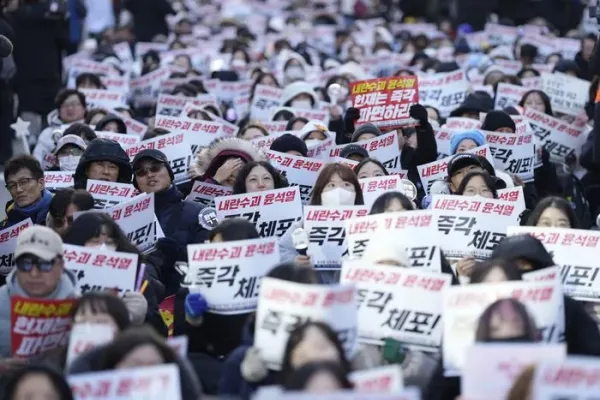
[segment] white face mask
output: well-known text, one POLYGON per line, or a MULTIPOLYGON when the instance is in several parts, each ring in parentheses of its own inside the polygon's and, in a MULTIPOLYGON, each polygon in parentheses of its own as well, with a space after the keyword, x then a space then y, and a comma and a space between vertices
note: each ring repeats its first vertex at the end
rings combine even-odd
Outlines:
POLYGON ((61 171, 75 171, 79 162, 81 157, 79 156, 74 156, 71 155, 67 156, 59 157, 59 166, 61 171))
POLYGON ((356 196, 356 193, 342 188, 338 188, 325 192, 321 193, 321 201, 323 206, 347 206, 354 205, 356 196))
POLYGON ((377 56, 383 56, 391 54, 391 51, 388 49, 378 49, 375 54, 377 56))
POLYGON ((244 60, 238 59, 234 59, 233 61, 232 59, 231 65, 232 69, 238 70, 245 69, 247 68, 247 64, 244 60))
POLYGON ((312 108, 312 104, 310 100, 298 99, 299 100, 294 100, 291 102, 291 106, 294 108, 303 109, 310 109, 312 108))
POLYGON ((300 80, 304 79, 305 75, 304 71, 301 67, 297 66, 291 66, 285 70, 285 76, 290 80, 300 80))
POLYGON ((321 140, 313 139, 309 139, 311 140, 306 140, 305 143, 307 147, 308 148, 312 148, 316 146, 317 146, 323 142, 321 140))
POLYGON ((87 246, 90 247, 95 248, 99 250, 106 251, 116 251, 116 246, 114 245, 108 245, 105 243, 101 243, 103 244, 92 246, 87 246))

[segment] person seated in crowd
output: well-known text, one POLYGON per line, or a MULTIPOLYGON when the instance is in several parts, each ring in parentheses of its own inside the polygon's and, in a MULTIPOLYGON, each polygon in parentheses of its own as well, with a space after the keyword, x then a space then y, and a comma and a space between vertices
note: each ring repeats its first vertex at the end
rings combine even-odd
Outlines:
POLYGON ((286 179, 268 162, 264 161, 257 162, 253 161, 245 165, 239 170, 233 189, 233 194, 253 193, 258 192, 284 188, 288 186, 286 179))
POLYGON ((89 126, 85 124, 81 123, 73 123, 63 132, 61 137, 72 135, 77 136, 84 140, 86 147, 92 141, 97 138, 95 131, 89 126))
POLYGON ((527 225, 532 226, 561 228, 576 229, 580 229, 579 222, 569 202, 563 198, 557 197, 547 197, 539 202, 529 216, 527 221, 527 225))
POLYGON ((74 400, 71 388, 61 372, 49 366, 43 365, 28 365, 15 372, 4 389, 4 398, 8 400, 41 399, 66 400, 74 400))
POLYGON ((460 184, 456 193, 457 195, 468 196, 478 196, 493 199, 498 199, 498 194, 495 185, 495 181, 485 172, 480 172, 476 171, 474 172, 470 172, 466 175, 465 175, 460 184))
POLYGON ((479 131, 466 131, 468 132, 455 133, 451 136, 450 151, 450 155, 460 154, 481 146, 485 144, 486 142, 485 136, 479 131))
POLYGON ((100 121, 110 113, 106 110, 101 108, 96 108, 87 112, 83 122, 87 125, 95 127, 98 122, 100 121))
POLYGON ((58 170, 75 172, 82 155, 85 151, 87 147, 86 141, 80 137, 72 134, 68 134, 60 138, 56 146, 55 155, 57 162, 55 169, 55 171, 58 166, 58 170))
POLYGON ((301 130, 299 134, 300 138, 305 141, 308 148, 313 147, 323 141, 328 140, 329 136, 327 128, 323 124, 318 121, 309 121, 301 130))
POLYGON ((75 85, 77 90, 82 89, 92 89, 99 90, 106 89, 100 78, 97 74, 89 73, 81 73, 76 77, 75 85))
POLYGON ((268 132, 262 125, 256 124, 248 124, 238 132, 237 137, 249 141, 257 138, 264 137, 268 136, 268 132))
MULTIPOLYGON (((302 117, 296 117, 292 114, 290 119, 289 119, 285 129, 288 131, 301 131, 309 122, 308 118, 302 117)), ((281 113, 287 112, 286 111, 286 110, 282 110, 281 113)), ((274 119, 275 121, 279 121, 278 119, 274 119)))
POLYGON ((487 113, 482 125, 481 124, 481 129, 485 131, 499 132, 504 133, 516 133, 516 125, 513 119, 505 111, 494 110, 487 113))
POLYGON ((357 175, 358 179, 372 178, 375 177, 388 176, 389 174, 387 170, 383 164, 379 161, 373 158, 369 158, 367 157, 362 160, 354 169, 355 174, 357 175))
POLYGON ((322 394, 331 393, 345 390, 349 390, 353 388, 353 384, 349 381, 348 376, 343 370, 339 363, 328 361, 330 362, 312 362, 306 364, 292 372, 286 379, 283 386, 284 390, 289 391, 301 391, 305 393, 322 394))
POLYGON ((6 218, 0 222, 0 229, 4 229, 17 224, 29 218, 36 224, 44 225, 52 197, 51 193, 45 189, 44 174, 39 161, 35 157, 28 155, 22 155, 10 159, 5 166, 4 173, 4 180, 6 183, 6 187, 12 199, 6 205, 6 218))
POLYGON ((97 131, 112 132, 116 133, 127 134, 127 127, 125 123, 118 115, 109 114, 96 123, 95 130, 97 131))
MULTIPOLYGON (((350 144, 345 146, 340 153, 340 157, 343 158, 348 159, 352 161, 356 161, 360 163, 362 161, 369 158, 368 151, 363 147, 357 144, 350 144)), ((361 179, 363 178, 358 178, 361 179)))
POLYGON ((62 236, 64 235, 73 223, 75 213, 90 210, 94 208, 94 200, 91 194, 82 189, 65 188, 56 191, 50 203, 49 210, 46 220, 46 225, 62 236))
POLYGON ((78 189, 86 189, 88 179, 101 181, 125 183, 130 184, 132 180, 132 168, 129 162, 129 158, 119 143, 108 139, 98 138, 91 142, 81 157, 80 161, 75 171, 74 178, 74 187, 78 189))
POLYGON ((274 140, 270 146, 270 150, 302 157, 307 157, 308 150, 305 142, 301 139, 293 135, 288 133, 281 136, 274 140))

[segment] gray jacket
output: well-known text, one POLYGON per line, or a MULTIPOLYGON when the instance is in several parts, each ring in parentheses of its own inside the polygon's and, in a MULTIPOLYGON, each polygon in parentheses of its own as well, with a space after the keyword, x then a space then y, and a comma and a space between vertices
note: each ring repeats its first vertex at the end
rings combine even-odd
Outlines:
MULTIPOLYGON (((6 284, 0 287, 0 358, 11 357, 11 302, 10 300, 12 296, 29 297, 25 291, 20 286, 16 278, 14 269, 7 277, 6 284)), ((59 282, 55 290, 48 296, 42 299, 47 300, 59 300, 77 297, 76 282, 76 276, 70 271, 65 269, 59 282)))

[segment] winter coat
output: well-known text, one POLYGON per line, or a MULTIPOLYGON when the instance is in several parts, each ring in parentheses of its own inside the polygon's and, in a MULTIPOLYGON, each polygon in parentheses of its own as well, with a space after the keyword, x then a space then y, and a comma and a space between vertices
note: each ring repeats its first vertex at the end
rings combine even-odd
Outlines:
POLYGON ((428 123, 416 127, 417 141, 417 149, 413 148, 407 144, 404 145, 401 154, 401 164, 402 168, 408 171, 407 175, 409 180, 414 183, 417 189, 417 204, 419 204, 425 195, 425 191, 422 185, 418 172, 417 167, 437 160, 437 145, 432 125, 428 123))
MULTIPOLYGON (((15 296, 24 297, 29 297, 21 286, 16 278, 15 270, 8 275, 6 280, 6 284, 0 287, 0 357, 9 357, 11 353, 11 297, 15 296)), ((77 297, 76 286, 76 276, 69 270, 65 269, 55 290, 49 295, 42 300, 62 300, 77 297)))
POLYGON ((170 14, 176 14, 169 1, 165 0, 125 0, 125 8, 132 13, 134 22, 134 32, 137 42, 151 42, 155 36, 161 34, 167 36, 169 32, 166 20, 166 16, 170 14))
POLYGON ((131 184, 133 173, 129 158, 121 145, 114 141, 108 139, 98 138, 90 142, 86 150, 82 155, 74 175, 74 187, 77 189, 86 189, 87 181, 87 168, 90 163, 96 161, 107 161, 115 163, 119 166, 119 174, 116 182, 131 184))
POLYGON ((37 142, 33 151, 33 156, 37 158, 42 165, 42 168, 46 170, 52 166, 45 161, 45 157, 49 154, 53 153, 56 147, 55 133, 63 124, 59 117, 58 112, 55 110, 47 115, 47 120, 48 126, 41 132, 37 139, 37 142))
POLYGON ((28 218, 31 218, 33 223, 39 225, 45 225, 46 218, 53 195, 48 190, 43 190, 41 199, 37 202, 29 206, 20 209, 14 202, 13 199, 6 204, 6 218, 0 222, 0 229, 4 229, 17 224, 28 218))

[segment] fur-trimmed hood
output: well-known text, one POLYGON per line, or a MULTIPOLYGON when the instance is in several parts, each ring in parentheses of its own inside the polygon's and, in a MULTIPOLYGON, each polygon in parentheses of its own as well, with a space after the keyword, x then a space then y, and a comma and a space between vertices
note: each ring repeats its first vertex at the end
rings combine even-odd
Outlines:
POLYGON ((229 137, 227 138, 220 138, 215 140, 207 147, 200 149, 197 154, 194 161, 190 168, 190 174, 192 178, 212 178, 220 166, 230 157, 241 157, 245 162, 256 161, 269 161, 263 151, 250 142, 242 139, 229 137))

